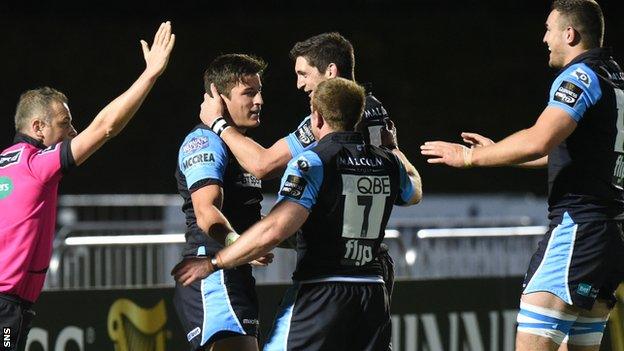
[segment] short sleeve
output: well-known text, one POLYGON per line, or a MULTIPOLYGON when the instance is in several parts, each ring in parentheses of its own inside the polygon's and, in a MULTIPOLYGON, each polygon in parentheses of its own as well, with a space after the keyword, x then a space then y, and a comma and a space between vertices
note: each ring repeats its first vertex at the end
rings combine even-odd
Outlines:
POLYGON ((396 200, 395 204, 400 206, 402 205, 406 205, 414 195, 415 190, 408 174, 402 162, 397 160, 399 167, 399 195, 396 200))
POLYGON ((70 140, 66 140, 53 145, 45 149, 36 152, 32 154, 29 160, 29 167, 34 176, 41 181, 45 183, 56 177, 61 177, 63 173, 71 168, 75 165, 73 157, 71 153, 70 140))
POLYGON ((602 93, 599 80, 594 71, 589 68, 586 64, 581 63, 572 65, 560 74, 553 83, 550 90, 548 106, 557 107, 562 109, 568 113, 578 123, 583 117, 588 108, 596 104, 601 97, 602 93))
POLYGON ((223 183, 223 177, 228 160, 228 155, 222 140, 215 134, 211 131, 203 129, 197 129, 186 137, 179 151, 178 162, 178 166, 182 174, 185 176, 188 189, 190 190, 197 184, 223 183))
POLYGON ((281 184, 277 201, 278 203, 284 200, 292 201, 301 205, 309 210, 313 207, 317 200, 319 192, 323 179, 323 164, 317 154, 312 151, 306 151, 298 157, 291 160, 288 165, 281 180, 281 184))
POLYGON ((294 158, 303 152, 312 148, 316 145, 316 140, 312 132, 311 123, 311 116, 307 116, 300 124, 297 129, 285 137, 287 143, 292 157, 294 158))

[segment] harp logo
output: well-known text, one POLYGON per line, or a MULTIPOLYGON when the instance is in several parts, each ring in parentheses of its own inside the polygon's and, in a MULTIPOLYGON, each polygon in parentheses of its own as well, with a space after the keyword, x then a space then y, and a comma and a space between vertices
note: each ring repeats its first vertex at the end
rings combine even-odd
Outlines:
POLYGON ((160 300, 156 305, 150 308, 143 308, 128 299, 118 299, 112 305, 109 311, 108 318, 108 333, 115 346, 115 351, 166 351, 165 343, 166 335, 165 327, 167 318, 164 300, 160 300))

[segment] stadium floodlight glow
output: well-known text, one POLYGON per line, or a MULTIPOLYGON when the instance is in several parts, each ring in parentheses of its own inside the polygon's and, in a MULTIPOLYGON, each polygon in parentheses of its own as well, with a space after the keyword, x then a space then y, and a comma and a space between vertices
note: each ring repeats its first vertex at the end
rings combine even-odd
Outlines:
POLYGON ((412 248, 405 253, 405 259, 407 264, 411 266, 415 263, 417 256, 417 254, 412 248))
POLYGON ((446 238, 469 237, 488 237, 511 236, 526 236, 543 235, 549 228, 545 226, 519 226, 515 227, 495 227, 473 228, 456 228, 434 229, 422 229, 417 232, 417 237, 421 239, 430 238, 446 238))
POLYGON ((385 232, 384 238, 393 239, 399 238, 400 237, 400 233, 398 230, 392 229, 386 229, 385 232))
POLYGON ((102 236, 93 236, 75 237, 65 238, 65 245, 70 246, 86 246, 109 245, 128 245, 151 244, 185 243, 185 238, 184 234, 178 233, 173 234, 152 234, 130 235, 102 236))

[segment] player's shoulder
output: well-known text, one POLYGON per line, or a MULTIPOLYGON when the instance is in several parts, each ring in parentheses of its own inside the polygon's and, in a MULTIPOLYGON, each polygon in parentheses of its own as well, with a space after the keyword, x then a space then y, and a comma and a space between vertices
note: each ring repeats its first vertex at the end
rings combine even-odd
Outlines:
POLYGON ((323 167, 323 162, 315 151, 311 150, 306 150, 292 159, 289 163, 290 167, 299 169, 303 173, 307 172, 313 168, 323 167))
POLYGON ((571 65, 565 69, 561 71, 556 80, 556 81, 564 81, 572 83, 580 88, 584 90, 594 90, 599 89, 600 85, 599 79, 597 74, 590 66, 583 62, 579 62, 571 65))
POLYGON ((200 124, 187 134, 182 143, 179 151, 182 156, 190 155, 202 150, 211 150, 220 151, 224 150, 224 142, 211 129, 204 125, 200 124))

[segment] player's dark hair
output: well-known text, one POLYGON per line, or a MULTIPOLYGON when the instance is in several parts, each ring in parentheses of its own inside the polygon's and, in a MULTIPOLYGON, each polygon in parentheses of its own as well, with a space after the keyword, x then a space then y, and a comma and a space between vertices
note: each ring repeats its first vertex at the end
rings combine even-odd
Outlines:
POLYGON ((15 117, 14 118, 16 131, 24 131, 27 126, 29 121, 34 117, 40 118, 46 123, 50 123, 52 118, 52 105, 55 103, 67 103, 68 101, 67 97, 61 92, 55 89, 48 87, 42 87, 33 90, 29 90, 21 94, 16 109, 15 117))
POLYGON ((312 104, 313 109, 318 112, 334 131, 353 131, 355 126, 359 121, 363 112, 365 100, 365 89, 353 81, 338 77, 321 82, 317 87, 313 95, 312 104))
POLYGON ((294 61, 298 57, 304 57, 310 65, 316 68, 322 73, 326 71, 329 64, 334 63, 337 67, 341 77, 354 80, 354 69, 355 65, 354 50, 352 44, 340 34, 336 32, 330 32, 317 35, 295 44, 290 52, 290 56, 294 61))
POLYGON ((562 25, 568 25, 575 29, 580 34, 581 42, 588 49, 602 46, 604 34, 604 17, 600 6, 595 0, 554 0, 551 9, 556 10, 567 20, 567 23, 563 22, 562 25))
POLYGON ((232 89, 247 76, 257 74, 261 75, 268 65, 260 58, 244 54, 225 54, 219 56, 213 60, 204 73, 204 83, 205 91, 210 95, 210 84, 214 83, 218 92, 229 98, 232 89))

